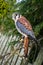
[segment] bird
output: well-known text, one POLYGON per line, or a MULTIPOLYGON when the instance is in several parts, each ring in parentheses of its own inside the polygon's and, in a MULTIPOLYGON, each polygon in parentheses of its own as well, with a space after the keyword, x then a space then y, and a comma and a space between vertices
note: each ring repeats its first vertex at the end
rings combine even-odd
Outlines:
POLYGON ((34 42, 38 43, 34 33, 32 27, 32 26, 29 20, 25 19, 27 18, 18 13, 13 13, 12 16, 13 21, 14 20, 16 28, 21 35, 23 35, 24 39, 24 56, 27 57, 28 51, 28 47, 30 40, 30 39, 36 41, 34 42))

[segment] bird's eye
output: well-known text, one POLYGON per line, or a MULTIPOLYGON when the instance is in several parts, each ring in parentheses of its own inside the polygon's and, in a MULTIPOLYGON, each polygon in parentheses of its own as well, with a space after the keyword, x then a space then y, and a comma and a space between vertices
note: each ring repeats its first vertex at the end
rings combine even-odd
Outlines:
POLYGON ((17 17, 17 14, 16 15, 17 17))

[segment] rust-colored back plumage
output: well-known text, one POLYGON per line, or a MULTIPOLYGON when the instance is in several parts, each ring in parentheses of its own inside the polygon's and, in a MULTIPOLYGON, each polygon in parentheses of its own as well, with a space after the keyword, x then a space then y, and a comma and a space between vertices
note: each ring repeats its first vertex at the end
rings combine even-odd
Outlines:
POLYGON ((22 23, 28 30, 32 30, 32 27, 29 21, 23 16, 20 16, 22 17, 18 19, 20 23, 22 23))

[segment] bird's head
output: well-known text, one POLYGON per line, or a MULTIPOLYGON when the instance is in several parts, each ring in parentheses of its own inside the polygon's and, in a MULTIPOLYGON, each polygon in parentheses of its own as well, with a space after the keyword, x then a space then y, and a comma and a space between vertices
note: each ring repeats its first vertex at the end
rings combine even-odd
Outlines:
POLYGON ((15 22, 19 17, 20 19, 20 14, 18 13, 13 13, 12 16, 12 18, 15 22))

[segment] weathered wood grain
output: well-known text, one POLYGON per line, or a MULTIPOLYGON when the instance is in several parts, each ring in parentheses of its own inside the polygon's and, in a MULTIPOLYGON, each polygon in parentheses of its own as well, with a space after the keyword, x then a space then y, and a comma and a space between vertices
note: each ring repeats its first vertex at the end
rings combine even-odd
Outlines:
MULTIPOLYGON (((8 46, 9 43, 13 41, 18 39, 18 37, 17 39, 15 35, 14 38, 11 34, 11 36, 1 34, 0 37, 0 55, 3 55, 1 56, 6 55, 6 56, 1 59, 0 60, 0 65, 41 65, 41 64, 43 61, 43 49, 41 49, 39 53, 37 58, 36 59, 36 60, 33 64, 29 63, 27 59, 22 57, 21 57, 24 53, 24 48, 20 48, 20 47, 21 45, 21 43, 14 44, 16 45, 12 47, 14 47, 14 49, 18 49, 19 48, 21 49, 18 51, 16 51, 20 54, 17 54, 15 50, 11 50, 11 46, 8 46), (10 53, 7 55, 5 54, 10 53), (14 52, 13 53, 13 51, 14 51, 14 52), (12 52, 12 53, 11 54, 11 52, 12 52)), ((28 54, 28 56, 31 49, 31 47, 29 47, 28 54)))

